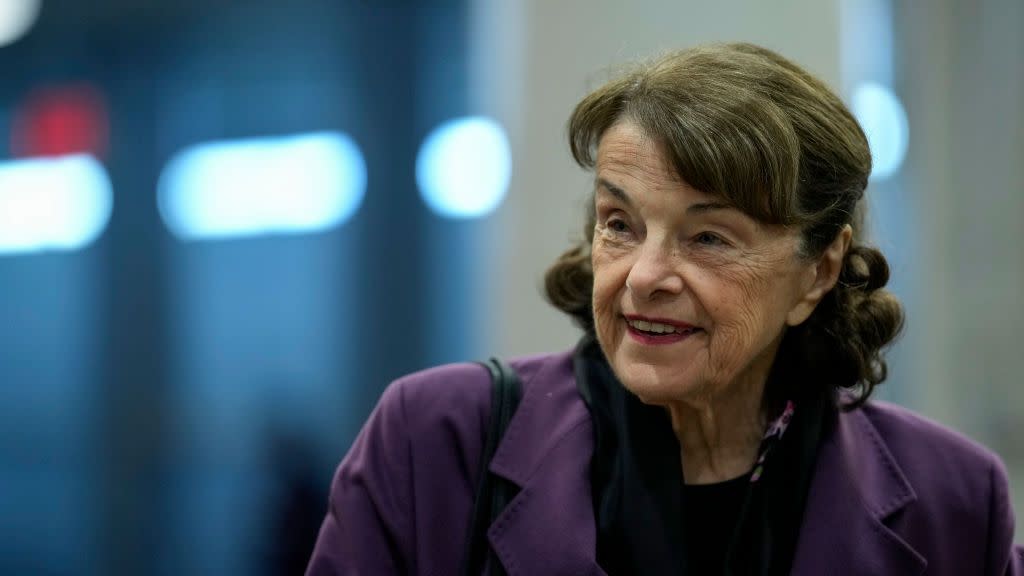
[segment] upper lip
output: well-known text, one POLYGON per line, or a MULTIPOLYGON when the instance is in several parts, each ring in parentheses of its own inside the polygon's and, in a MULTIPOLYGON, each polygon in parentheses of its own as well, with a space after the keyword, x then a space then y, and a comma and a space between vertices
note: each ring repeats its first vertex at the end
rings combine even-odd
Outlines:
POLYGON ((679 330, 691 330, 696 329, 699 327, 680 321, 671 319, 656 317, 650 317, 638 315, 628 315, 628 314, 623 317, 628 321, 634 322, 637 321, 643 321, 651 323, 656 323, 668 325, 679 330))

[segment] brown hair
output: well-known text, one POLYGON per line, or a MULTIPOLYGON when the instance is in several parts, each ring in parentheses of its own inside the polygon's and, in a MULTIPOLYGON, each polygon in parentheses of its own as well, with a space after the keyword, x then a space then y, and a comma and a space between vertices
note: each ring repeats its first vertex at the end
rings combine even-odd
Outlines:
MULTIPOLYGON (((818 258, 846 224, 853 226, 855 238, 845 257, 837 286, 823 299, 806 322, 787 331, 775 365, 800 366, 804 377, 853 394, 849 406, 861 405, 885 378, 887 369, 881 350, 897 336, 904 320, 901 304, 884 288, 890 272, 882 252, 860 243, 859 207, 871 168, 871 157, 864 133, 842 101, 823 83, 775 52, 750 44, 724 44, 675 52, 638 66, 589 94, 575 107, 569 122, 569 144, 578 165, 592 170, 600 138, 614 123, 627 118, 660 143, 679 177, 694 188, 719 197, 759 221, 801 229, 803 257, 818 258)), ((560 256, 545 276, 546 295, 553 305, 574 317, 585 330, 593 332, 591 249, 595 213, 588 207, 584 240, 560 256)))

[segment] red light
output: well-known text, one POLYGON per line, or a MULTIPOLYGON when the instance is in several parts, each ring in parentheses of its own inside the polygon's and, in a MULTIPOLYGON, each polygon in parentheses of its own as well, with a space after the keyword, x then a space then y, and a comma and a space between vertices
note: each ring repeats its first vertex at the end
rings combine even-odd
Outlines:
POLYGON ((39 89, 31 93, 14 115, 11 138, 11 153, 17 157, 33 157, 88 153, 104 159, 108 148, 109 123, 105 99, 99 90, 89 85, 74 85, 39 89))

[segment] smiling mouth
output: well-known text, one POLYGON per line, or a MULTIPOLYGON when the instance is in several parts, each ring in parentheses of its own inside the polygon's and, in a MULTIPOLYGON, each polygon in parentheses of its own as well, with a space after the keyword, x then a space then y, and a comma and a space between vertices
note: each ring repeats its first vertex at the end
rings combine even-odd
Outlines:
POLYGON ((686 336, 700 331, 701 329, 697 327, 683 327, 659 322, 631 319, 626 319, 627 326, 634 332, 645 336, 654 337, 677 337, 686 336))
POLYGON ((648 322, 645 320, 631 320, 627 319, 626 323, 631 328, 639 332, 653 336, 658 336, 666 334, 691 334, 700 330, 699 328, 692 326, 685 328, 657 322, 648 322))

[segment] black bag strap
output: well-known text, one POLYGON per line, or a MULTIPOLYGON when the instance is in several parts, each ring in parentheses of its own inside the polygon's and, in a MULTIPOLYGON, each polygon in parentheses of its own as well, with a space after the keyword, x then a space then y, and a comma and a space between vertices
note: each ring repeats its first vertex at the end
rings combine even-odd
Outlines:
POLYGON ((521 383, 516 371, 498 358, 492 358, 487 362, 482 363, 490 372, 492 383, 492 398, 490 419, 482 456, 478 487, 475 497, 461 574, 465 576, 479 576, 485 572, 491 576, 505 576, 506 572, 488 543, 486 531, 515 495, 517 488, 510 482, 491 473, 488 468, 503 435, 518 406, 521 395, 521 383))

